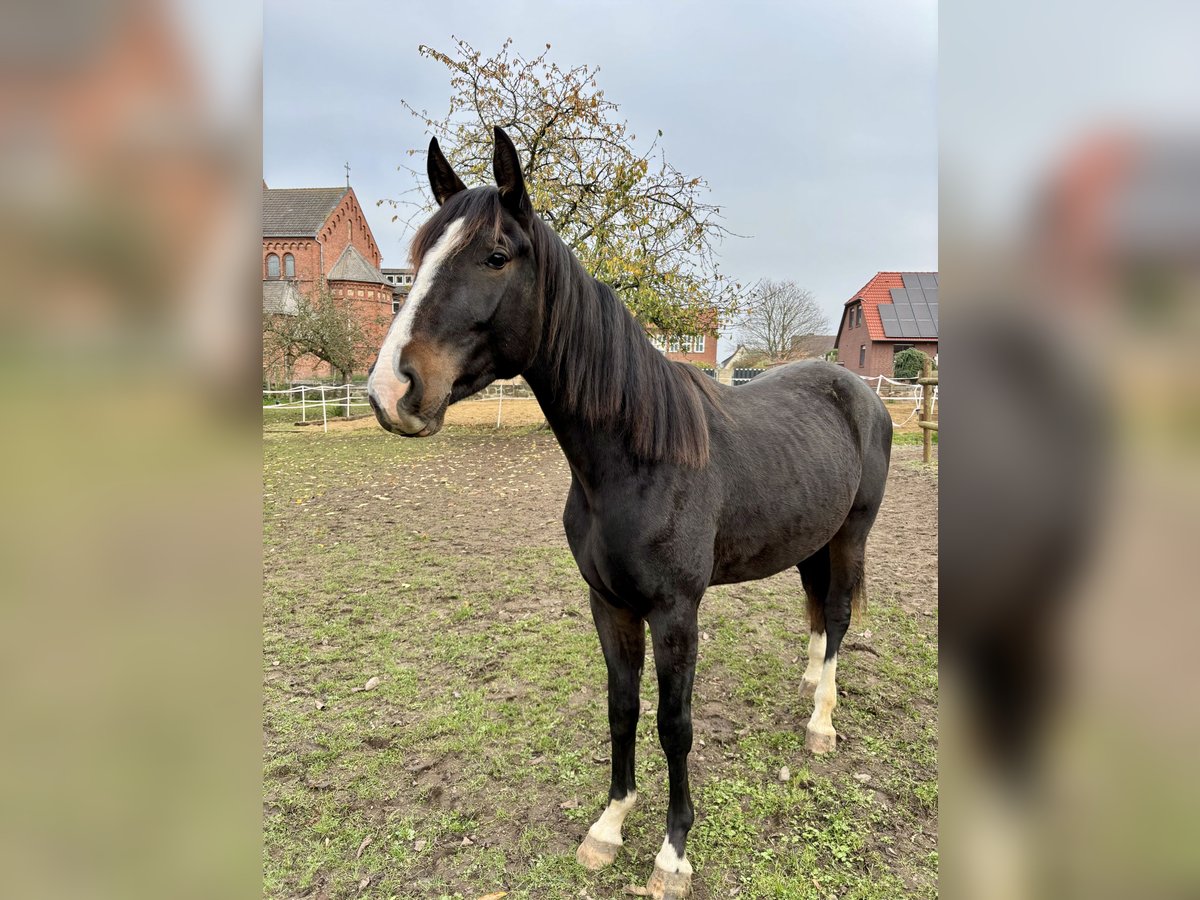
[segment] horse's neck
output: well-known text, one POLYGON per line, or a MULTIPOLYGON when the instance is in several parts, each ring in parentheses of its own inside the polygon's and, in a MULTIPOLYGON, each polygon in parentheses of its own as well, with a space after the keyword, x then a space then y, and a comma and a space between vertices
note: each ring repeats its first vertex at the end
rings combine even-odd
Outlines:
MULTIPOLYGON (((543 344, 532 365, 524 374, 576 476, 585 482, 602 480, 606 473, 634 456, 625 437, 623 428, 618 425, 597 425, 588 421, 582 412, 576 411, 562 394, 562 385, 567 384, 570 367, 584 363, 581 359, 568 356, 554 363, 548 350, 547 336, 543 336, 543 344)), ((624 348, 595 346, 590 349, 598 353, 624 352, 624 348)), ((620 303, 615 297, 599 292, 596 301, 620 303)))

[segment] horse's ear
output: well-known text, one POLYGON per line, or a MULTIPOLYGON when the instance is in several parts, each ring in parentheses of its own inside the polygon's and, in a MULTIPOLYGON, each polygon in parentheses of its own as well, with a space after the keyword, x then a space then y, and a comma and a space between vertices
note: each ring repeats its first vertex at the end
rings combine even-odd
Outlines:
POLYGON ((494 127, 495 145, 493 166, 495 179, 498 187, 502 204, 523 224, 528 221, 532 208, 524 185, 518 153, 514 144, 501 127, 494 127))
POLYGON ((439 206, 444 204, 451 196, 466 189, 465 184, 458 177, 441 151, 436 136, 431 141, 427 157, 427 168, 430 185, 439 206))

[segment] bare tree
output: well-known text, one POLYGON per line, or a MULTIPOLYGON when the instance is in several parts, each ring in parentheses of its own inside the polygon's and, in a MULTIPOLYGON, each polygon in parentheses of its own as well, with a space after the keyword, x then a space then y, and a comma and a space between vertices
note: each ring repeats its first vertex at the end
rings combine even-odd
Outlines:
POLYGON ((268 360, 284 368, 289 380, 293 366, 298 359, 309 354, 330 365, 336 377, 342 381, 349 381, 354 372, 364 370, 373 357, 379 342, 374 338, 387 321, 381 313, 373 313, 351 299, 334 294, 325 280, 320 278, 298 301, 298 309, 294 315, 270 315, 264 317, 264 347, 268 360))
POLYGON ((794 338, 823 333, 829 326, 828 319, 818 306, 812 293, 791 281, 764 280, 759 282, 751 292, 742 317, 738 323, 740 339, 747 348, 760 352, 767 361, 779 362, 792 358, 794 338))

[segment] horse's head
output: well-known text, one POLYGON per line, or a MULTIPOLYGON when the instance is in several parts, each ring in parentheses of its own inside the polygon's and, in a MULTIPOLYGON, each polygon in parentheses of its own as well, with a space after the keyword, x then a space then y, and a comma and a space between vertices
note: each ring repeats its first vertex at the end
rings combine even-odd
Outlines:
POLYGON ((515 377, 529 367, 537 351, 542 329, 541 301, 537 294, 531 235, 533 215, 514 145, 501 129, 495 128, 494 174, 498 186, 467 189, 451 168, 434 138, 429 147, 428 170, 431 187, 440 208, 414 237, 411 254, 417 272, 409 297, 392 323, 367 382, 369 398, 380 424, 390 432, 407 436, 429 436, 441 429, 447 406, 483 388, 497 378, 515 377))

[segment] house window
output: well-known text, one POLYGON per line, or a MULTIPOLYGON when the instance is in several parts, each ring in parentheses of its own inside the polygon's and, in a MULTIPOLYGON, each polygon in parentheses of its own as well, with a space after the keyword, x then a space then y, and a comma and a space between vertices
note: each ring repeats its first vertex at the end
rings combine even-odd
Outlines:
POLYGON ((703 353, 705 348, 705 337, 702 335, 693 336, 693 352, 698 353, 703 353))
POLYGON ((861 327, 863 323, 863 309, 860 303, 855 309, 856 315, 856 326, 861 327))
POLYGON ((669 352, 673 352, 677 353, 680 352, 680 338, 676 336, 671 338, 668 346, 669 348, 669 352))
POLYGON ((693 340, 691 335, 686 335, 681 337, 680 348, 683 353, 692 353, 693 340))
POLYGON ((392 301, 392 307, 393 315, 397 314, 400 310, 402 306, 402 300, 395 298, 392 301))
POLYGON ((278 255, 272 253, 267 256, 267 277, 270 279, 278 279, 280 276, 280 260, 278 255))
POLYGON ((858 368, 865 368, 866 349, 866 345, 860 345, 860 350, 858 368))
POLYGON ((294 256, 289 253, 284 255, 284 273, 286 278, 295 278, 295 263, 294 256))
POLYGON ((898 343, 893 345, 893 356, 897 355, 905 350, 911 349, 915 346, 912 344, 898 343))

